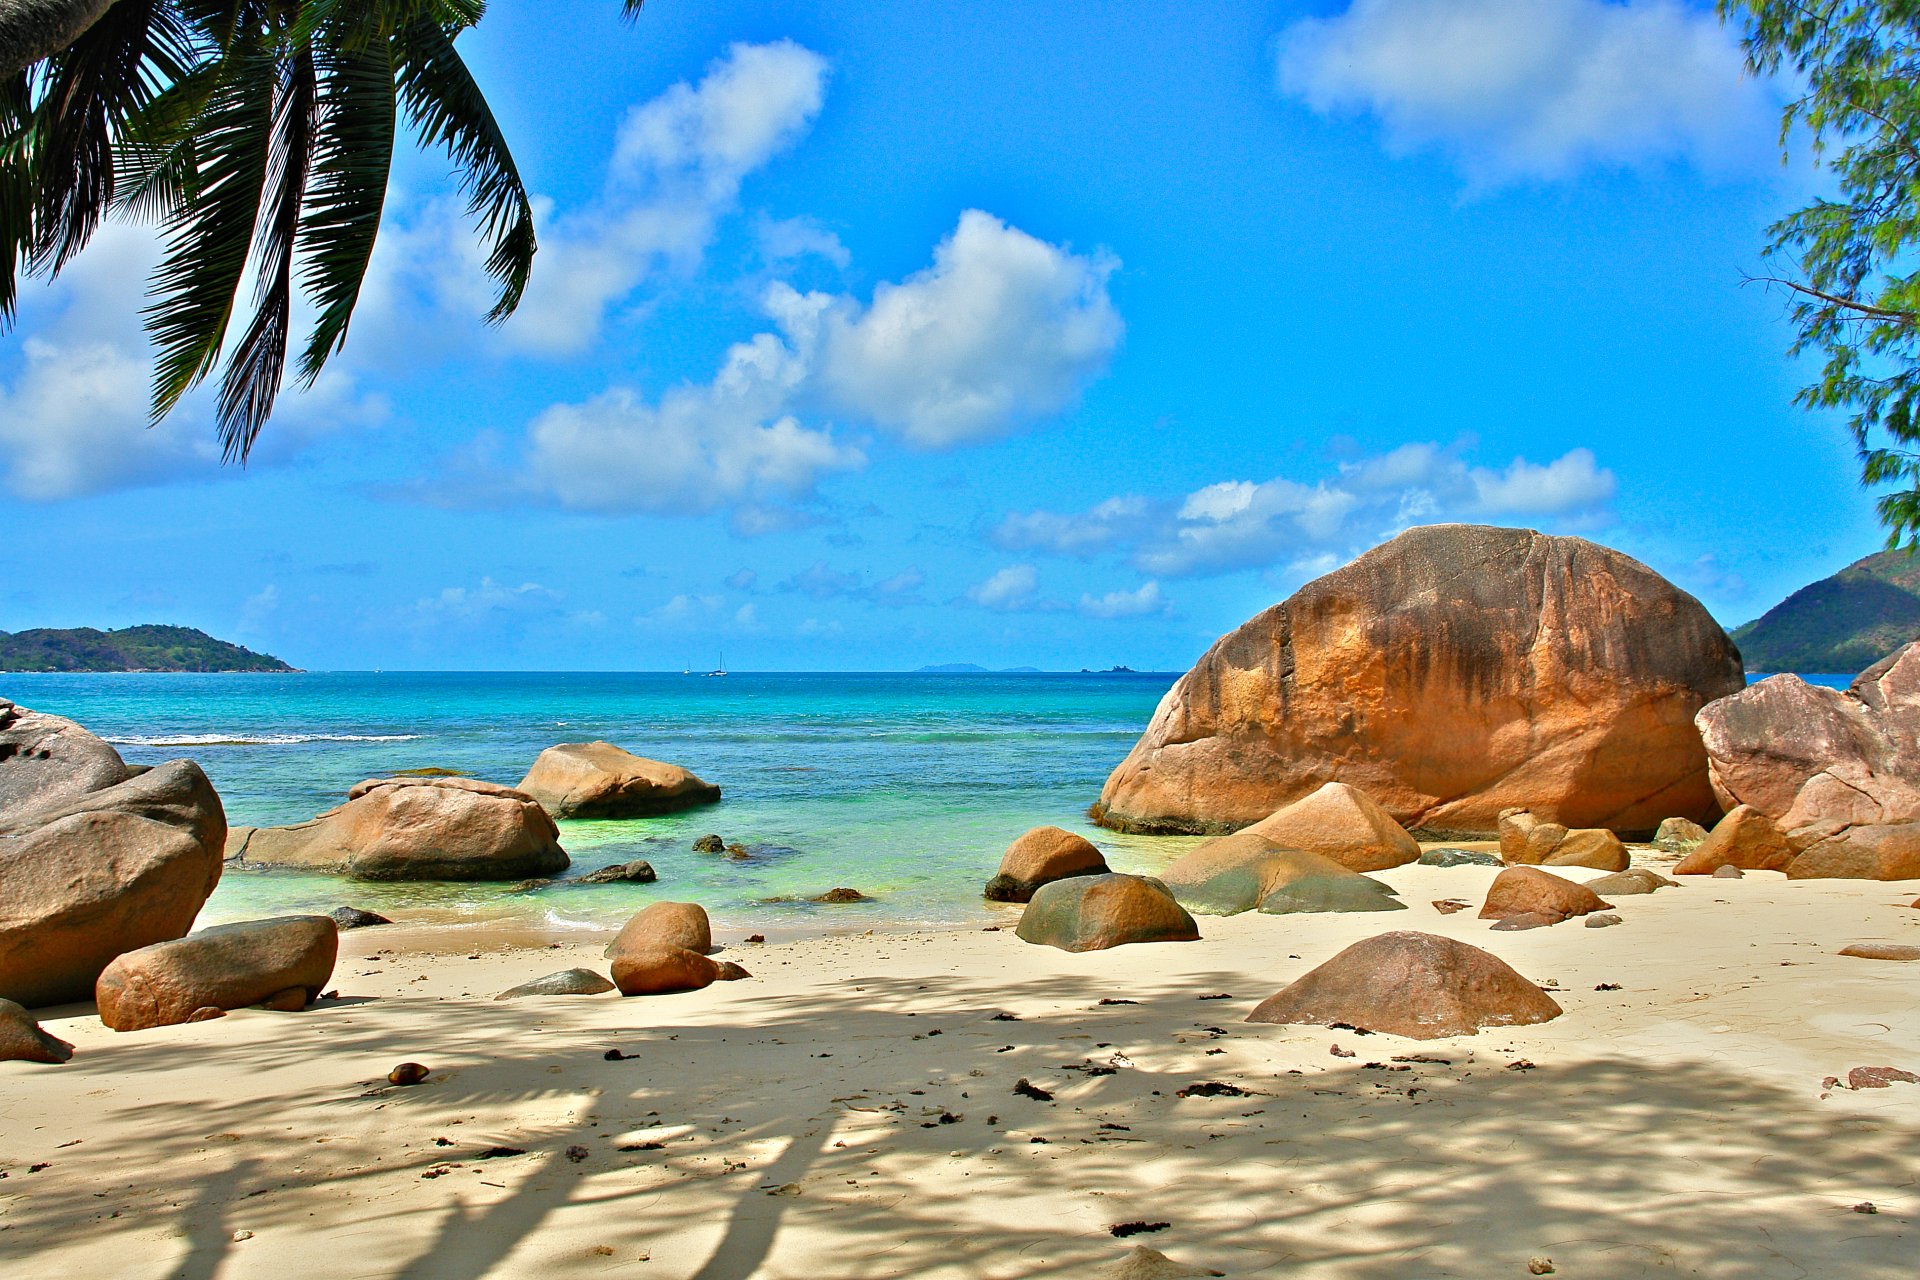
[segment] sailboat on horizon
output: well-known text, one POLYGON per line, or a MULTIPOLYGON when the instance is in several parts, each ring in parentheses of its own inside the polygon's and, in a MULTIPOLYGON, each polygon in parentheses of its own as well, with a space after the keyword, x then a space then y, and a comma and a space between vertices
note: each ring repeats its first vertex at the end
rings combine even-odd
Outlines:
POLYGON ((724 648, 719 649, 719 663, 716 669, 710 671, 704 674, 709 677, 726 677, 729 673, 726 668, 724 656, 724 648))

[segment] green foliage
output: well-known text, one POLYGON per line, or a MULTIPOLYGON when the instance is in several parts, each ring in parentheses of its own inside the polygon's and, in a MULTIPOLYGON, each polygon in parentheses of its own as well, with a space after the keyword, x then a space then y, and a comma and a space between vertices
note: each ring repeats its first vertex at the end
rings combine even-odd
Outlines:
POLYGON ((161 625, 141 625, 110 631, 91 629, 34 629, 11 634, 0 632, 0 671, 33 672, 84 671, 250 672, 288 672, 295 670, 277 659, 214 638, 196 629, 161 625))
MULTIPOLYGON (((284 386, 296 287, 314 304, 317 319, 300 355, 298 378, 309 386, 345 342, 380 225, 399 115, 403 112, 422 146, 446 151, 463 186, 499 292, 486 320, 506 320, 524 295, 537 247, 531 205, 506 140, 454 43, 485 14, 484 0, 120 0, 69 48, 0 82, 0 332, 13 318, 20 272, 56 276, 110 213, 161 223, 167 253, 153 280, 146 317, 157 351, 152 409, 157 420, 223 364, 217 425, 226 458, 244 462, 284 386), (235 314, 251 302, 251 317, 235 337, 235 314)), ((623 0, 627 17, 638 15, 642 0, 623 0)))
POLYGON ((1920 636, 1920 558, 1902 549, 1869 556, 1830 577, 1800 590, 1760 618, 1731 633, 1750 673, 1787 671, 1843 674, 1861 671, 1920 636))
POLYGON ((1783 74, 1805 90, 1783 113, 1782 143, 1804 128, 1835 182, 1835 197, 1818 199, 1769 228, 1768 252, 1795 261, 1797 276, 1777 281, 1793 291, 1791 317, 1798 331, 1792 353, 1816 353, 1823 358, 1821 377, 1796 397, 1807 408, 1846 410, 1861 455, 1863 485, 1895 487, 1876 501, 1891 546, 1920 544, 1920 281, 1911 253, 1920 232, 1920 4, 1912 0, 1719 0, 1723 16, 1744 22, 1750 66, 1757 74, 1783 74))

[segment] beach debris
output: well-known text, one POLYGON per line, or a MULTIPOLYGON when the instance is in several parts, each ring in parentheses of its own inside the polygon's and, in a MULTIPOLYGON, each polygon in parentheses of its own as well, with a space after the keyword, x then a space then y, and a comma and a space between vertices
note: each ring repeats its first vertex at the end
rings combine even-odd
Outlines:
POLYGON ((1354 1058, 1358 1055, 1354 1051, 1346 1049, 1337 1044, 1330 1045, 1329 1054, 1337 1058, 1350 1059, 1354 1058))
POLYGON ((1503 865, 1503 861, 1497 854, 1450 847, 1424 848, 1418 861, 1420 865, 1447 868, 1463 866, 1476 866, 1499 867, 1503 865))
POLYGON ((487 1148, 470 1157, 477 1160, 486 1160, 518 1157, 527 1154, 526 1149, 505 1145, 496 1145, 487 1148))
POLYGON ((0 1061, 20 1061, 53 1064, 65 1063, 73 1057, 74 1046, 43 1030, 30 1012, 23 1006, 11 1000, 0 999, 0 1061))
POLYGON ((1219 1271, 1188 1266, 1176 1262, 1151 1247, 1136 1245, 1120 1260, 1103 1269, 1100 1274, 1103 1280, 1185 1280, 1202 1277, 1218 1277, 1226 1274, 1219 1271))
POLYGON ((1857 1067, 1850 1070, 1847 1079, 1847 1088, 1854 1090, 1887 1088, 1896 1083, 1920 1083, 1920 1075, 1903 1069, 1887 1066, 1874 1067, 1857 1067))
POLYGON ((1528 1259, 1528 1272, 1533 1275, 1544 1275, 1555 1274, 1556 1268, 1549 1258, 1538 1256, 1528 1259))
POLYGON ((1204 1081, 1183 1087, 1176 1092, 1176 1096, 1183 1099, 1193 1097, 1241 1097, 1250 1096, 1249 1091, 1229 1083, 1217 1081, 1204 1081))
POLYGON ((1198 996, 1197 1000, 1204 1001, 1229 1000, 1234 998, 1231 993, 1215 993, 1198 996))
POLYGON ((1541 916, 1550 924, 1591 912, 1609 909, 1611 905, 1587 888, 1564 878, 1531 866, 1508 866, 1494 878, 1478 918, 1497 920, 1528 914, 1541 916))
POLYGON ((1196 941, 1201 937, 1193 919, 1160 881, 1146 877, 1110 873, 1061 879, 1040 887, 1025 908, 1016 935, 1030 944, 1053 946, 1069 952, 1083 952, 1136 943, 1196 941))
POLYGON ((1345 782, 1327 782, 1311 793, 1278 809, 1244 831, 1282 848, 1319 854, 1354 872, 1385 870, 1419 861, 1420 850, 1416 840, 1366 793, 1345 782))
POLYGON ((389 778, 366 779, 349 790, 347 802, 306 822, 284 827, 240 828, 229 833, 227 860, 242 867, 286 867, 373 880, 516 881, 562 873, 570 865, 552 818, 529 796, 511 788, 470 778, 389 778))
POLYGON ((1889 961, 1920 961, 1920 946, 1882 943, 1853 943, 1842 949, 1838 954, 1849 957, 1889 961))
POLYGON ((234 1231, 230 1236, 230 1240, 235 1243, 242 1243, 255 1237, 252 1231, 243 1229, 234 1231))
POLYGON ((1440 915, 1451 915, 1470 908, 1472 904, 1467 901, 1459 899, 1442 899, 1430 901, 1432 906, 1440 915))
POLYGON ((1417 932, 1393 932, 1355 943, 1257 1006, 1246 1020, 1256 1023, 1346 1025, 1420 1039, 1471 1034, 1483 1028, 1541 1023, 1559 1016, 1564 1011, 1540 988, 1523 977, 1495 955, 1460 941, 1417 932))
POLYGON ((654 883, 657 879, 657 873, 647 860, 634 860, 598 869, 578 878, 572 883, 589 884, 626 883, 654 883))
POLYGON ((1621 984, 1612 982, 1603 982, 1596 985, 1593 989, 1597 992, 1603 992, 1618 991, 1623 989, 1621 984))
POLYGON ((799 1183, 786 1183, 764 1189, 767 1195, 782 1197, 797 1197, 803 1193, 803 1189, 799 1183))
POLYGON ((425 1065, 417 1062, 407 1061, 396 1065, 388 1074, 387 1079, 390 1084, 403 1087, 418 1085, 430 1075, 431 1069, 425 1065))
POLYGON ((536 799, 552 816, 571 818, 630 818, 675 812, 720 801, 721 790, 682 767, 640 757, 608 742, 565 743, 543 750, 516 789, 536 799))
POLYGON ((1607 912, 1589 914, 1584 921, 1584 928, 1600 928, 1616 926, 1624 923, 1622 917, 1615 913, 1607 912))
POLYGON ((1501 811, 1497 823, 1502 858, 1509 865, 1577 866, 1612 872, 1625 871, 1630 864, 1630 856, 1624 844, 1612 831, 1601 828, 1570 829, 1558 823, 1542 822, 1528 809, 1510 808, 1501 811))
POLYGON ((1876 1215, 1880 1212, 1877 1206, 1871 1201, 1863 1201, 1850 1206, 1851 1212, 1868 1215, 1876 1215))
POLYGON ((496 996, 497 1001, 543 996, 576 996, 601 994, 615 989, 614 984, 598 972, 584 968, 570 968, 544 976, 514 987, 496 996))
POLYGON ((1051 1091, 1034 1085, 1026 1078, 1022 1077, 1014 1085, 1012 1091, 1015 1095, 1049 1103, 1054 1100, 1054 1095, 1051 1091))
POLYGON ((591 1154, 589 1148, 583 1145, 576 1144, 566 1147, 564 1154, 568 1161, 576 1164, 584 1162, 591 1154))
POLYGON ((621 1061, 628 1060, 635 1055, 629 1055, 625 1053, 617 1047, 606 1050, 602 1056, 604 1061, 621 1061))
POLYGON ((1529 1059, 1519 1058, 1505 1065, 1504 1070, 1520 1072, 1525 1072, 1537 1069, 1537 1065, 1529 1059))
POLYGON ((764 934, 755 933, 747 936, 744 941, 749 944, 763 944, 767 941, 764 934))
POLYGON ((843 887, 837 887, 810 899, 811 902, 827 904, 847 904, 873 902, 872 898, 855 889, 843 887))
POLYGON ((986 885, 984 895, 989 901, 1027 903, 1042 885, 1066 878, 1107 873, 1110 869, 1099 849, 1082 836, 1055 826, 1041 826, 1028 831, 1013 842, 1003 854, 997 873, 986 885))
POLYGON ((717 853, 725 851, 726 843, 719 834, 707 834, 696 839, 692 845, 693 851, 703 853, 717 853))
POLYGON ((1100 1006, 1138 1005, 1138 1001, 1126 998, 1103 997, 1096 1003, 1100 1006))
POLYGON ((341 906, 328 913, 339 929, 344 930, 390 925, 394 922, 386 917, 375 912, 349 906, 341 906))
POLYGON ((1165 1221, 1131 1221, 1114 1224, 1109 1227, 1110 1234, 1118 1238, 1125 1238, 1139 1234, 1154 1233, 1168 1229, 1172 1223, 1165 1221))
POLYGON ((993 1014, 990 1020, 994 1021, 1009 1022, 1014 1022, 1022 1020, 1019 1015, 1003 1011, 993 1014))
POLYGON ((330 980, 337 954, 338 928, 328 916, 290 916, 210 927, 183 938, 130 951, 114 959, 100 975, 94 991, 101 1021, 116 1030, 127 1031, 184 1023, 198 1010, 209 1006, 229 1010, 257 1006, 269 1000, 278 1009, 302 1009, 330 980))
POLYGON ((1679 883, 1647 868, 1640 867, 1586 881, 1586 888, 1591 892, 1604 897, 1645 895, 1669 887, 1679 887, 1679 883))
POLYGON ((1711 872, 1714 879, 1731 879, 1744 878, 1744 871, 1738 867, 1730 866, 1722 866, 1711 872))

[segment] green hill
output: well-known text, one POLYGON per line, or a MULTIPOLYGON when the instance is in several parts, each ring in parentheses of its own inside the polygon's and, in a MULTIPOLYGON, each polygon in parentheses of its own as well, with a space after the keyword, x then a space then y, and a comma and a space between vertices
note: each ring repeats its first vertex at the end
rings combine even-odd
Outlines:
POLYGON ((1734 630, 1731 636, 1742 652, 1748 673, 1766 672, 1857 673, 1910 641, 1920 638, 1920 556, 1898 550, 1872 555, 1823 580, 1803 588, 1758 619, 1734 630))
POLYGON ((296 670, 281 661, 214 638, 196 629, 161 625, 143 625, 108 631, 87 628, 65 629, 35 629, 12 633, 0 632, 0 671, 30 672, 162 671, 167 672, 289 672, 296 670))

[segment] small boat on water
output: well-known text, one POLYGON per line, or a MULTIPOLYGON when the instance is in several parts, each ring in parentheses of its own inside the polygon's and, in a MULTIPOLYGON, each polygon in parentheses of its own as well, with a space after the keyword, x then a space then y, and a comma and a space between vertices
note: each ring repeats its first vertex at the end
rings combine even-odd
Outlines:
POLYGON ((729 673, 726 669, 724 657, 724 649, 720 649, 719 665, 714 669, 704 674, 708 677, 726 677, 729 673))

